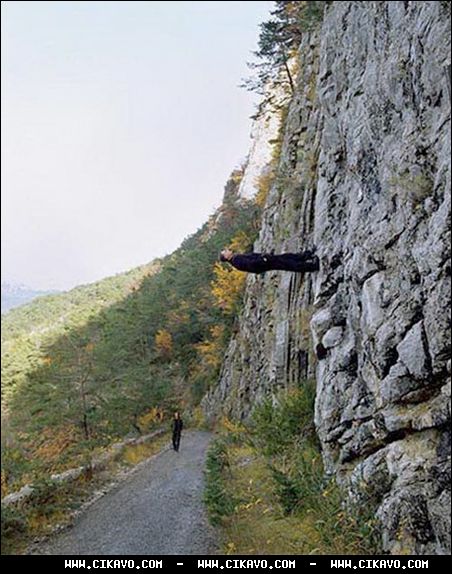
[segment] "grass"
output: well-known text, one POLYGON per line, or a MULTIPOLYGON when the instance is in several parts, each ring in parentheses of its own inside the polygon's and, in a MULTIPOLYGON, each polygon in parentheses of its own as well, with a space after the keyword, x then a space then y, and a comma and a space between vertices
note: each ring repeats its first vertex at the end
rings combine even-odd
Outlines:
MULTIPOLYGON (((309 554, 372 555, 378 552, 378 531, 370 509, 365 511, 350 507, 345 503, 343 494, 333 480, 326 478, 312 421, 314 394, 313 385, 308 383, 304 388, 280 394, 275 404, 267 400, 256 409, 251 423, 246 425, 223 424, 222 434, 217 444, 221 444, 221 449, 213 449, 209 454, 215 461, 215 474, 207 474, 207 490, 221 487, 221 499, 228 503, 216 510, 214 523, 220 525, 224 552, 230 554, 309 554)), ((206 497, 207 506, 212 510, 210 498, 206 497)))
POLYGON ((284 515, 276 494, 272 474, 264 458, 256 455, 255 451, 252 447, 235 445, 230 447, 231 477, 228 487, 241 500, 235 507, 233 514, 223 520, 223 528, 224 552, 231 554, 294 554, 303 553, 304 546, 297 518, 293 516, 284 515))
POLYGON ((393 176, 389 179, 389 183, 392 194, 401 197, 403 201, 408 200, 415 206, 421 205, 426 198, 433 195, 434 187, 434 183, 431 175, 423 172, 415 174, 406 171, 404 172, 393 176))
POLYGON ((81 507, 96 491, 106 487, 115 477, 160 451, 170 441, 170 433, 166 433, 149 442, 127 446, 101 470, 85 474, 70 482, 59 483, 49 480, 39 480, 33 484, 33 494, 27 499, 20 503, 7 507, 2 506, 2 525, 1 554, 21 554, 34 539, 44 537, 54 532, 57 527, 64 527, 71 523, 75 511, 81 507))
POLYGON ((204 496, 204 500, 207 506, 211 523, 215 525, 220 524, 223 518, 232 514, 234 510, 235 502, 234 498, 230 491, 226 487, 225 473, 229 465, 226 443, 219 439, 217 439, 210 448, 207 456, 206 465, 206 486, 204 496))
POLYGON ((152 456, 161 450, 170 440, 170 433, 166 433, 157 437, 151 441, 145 443, 134 445, 127 445, 118 457, 117 465, 120 469, 124 465, 129 466, 133 466, 152 456))
POLYGON ((1 554, 22 554, 33 539, 43 537, 49 534, 58 526, 64 526, 69 524, 72 512, 77 509, 95 488, 99 488, 101 484, 98 478, 83 476, 69 483, 55 483, 48 480, 41 480, 33 484, 34 489, 33 494, 23 502, 7 507, 2 506, 2 527, 1 554))

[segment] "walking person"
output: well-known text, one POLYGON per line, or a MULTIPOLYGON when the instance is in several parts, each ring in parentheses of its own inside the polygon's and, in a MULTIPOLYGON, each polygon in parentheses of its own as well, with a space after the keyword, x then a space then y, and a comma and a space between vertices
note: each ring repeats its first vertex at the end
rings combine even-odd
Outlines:
POLYGON ((183 422, 180 416, 180 413, 176 411, 174 414, 172 432, 173 430, 172 439, 173 447, 176 452, 178 452, 180 443, 182 429, 183 427, 183 422))

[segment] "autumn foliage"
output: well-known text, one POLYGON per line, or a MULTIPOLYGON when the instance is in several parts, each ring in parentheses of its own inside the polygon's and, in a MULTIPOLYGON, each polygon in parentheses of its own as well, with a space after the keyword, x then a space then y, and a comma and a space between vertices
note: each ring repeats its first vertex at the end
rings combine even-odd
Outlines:
POLYGON ((200 343, 196 347, 201 357, 206 366, 216 369, 221 365, 223 354, 223 344, 225 328, 224 325, 215 325, 210 330, 210 338, 200 343))
POLYGON ((258 210, 254 202, 238 197, 241 171, 237 169, 231 176, 223 204, 199 230, 185 239, 176 251, 141 268, 65 293, 42 298, 2 316, 2 399, 8 434, 2 444, 2 490, 16 490, 24 484, 88 462, 109 445, 132 433, 143 433, 162 423, 160 418, 177 408, 184 411, 197 405, 210 387, 215 384, 241 300, 246 275, 216 263, 220 250, 229 245, 236 252, 250 251, 257 228, 258 210))
POLYGON ((246 277, 244 273, 232 268, 227 268, 217 262, 214 267, 215 280, 212 283, 212 293, 218 306, 227 314, 234 314, 238 303, 243 293, 246 277))
POLYGON ((168 359, 171 355, 173 344, 171 333, 164 329, 160 329, 155 336, 155 346, 157 351, 161 358, 168 359))

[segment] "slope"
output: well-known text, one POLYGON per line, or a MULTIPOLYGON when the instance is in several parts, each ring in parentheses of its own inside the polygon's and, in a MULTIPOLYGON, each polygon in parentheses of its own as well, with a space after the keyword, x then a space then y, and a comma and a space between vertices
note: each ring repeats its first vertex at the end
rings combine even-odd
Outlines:
MULTIPOLYGON (((50 296, 13 311, 3 318, 2 369, 4 431, 2 435, 3 463, 2 486, 4 494, 49 473, 87 462, 96 450, 125 435, 140 433, 159 424, 173 408, 193 409, 215 377, 223 349, 229 337, 234 318, 230 305, 225 312, 212 291, 212 284, 221 271, 215 265, 219 250, 234 239, 244 244, 252 244, 256 231, 257 208, 253 201, 241 200, 237 194, 242 172, 236 170, 226 186, 223 204, 202 228, 185 240, 175 252, 129 273, 76 289, 66 294, 50 296)), ((239 283, 228 301, 239 304, 241 292, 239 283)), ((221 285, 217 290, 218 298, 224 296, 221 285)))

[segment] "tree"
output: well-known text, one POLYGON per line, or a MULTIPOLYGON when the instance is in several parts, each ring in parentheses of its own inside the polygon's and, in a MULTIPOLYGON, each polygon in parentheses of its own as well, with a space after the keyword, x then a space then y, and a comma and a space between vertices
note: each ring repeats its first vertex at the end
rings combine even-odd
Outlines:
POLYGON ((94 432, 91 416, 95 410, 97 401, 94 391, 93 370, 93 356, 94 344, 84 336, 78 336, 77 332, 67 330, 65 337, 61 339, 59 351, 50 364, 50 371, 54 374, 61 393, 69 399, 70 417, 81 427, 85 441, 90 442, 93 436, 94 432))
POLYGON ((294 93, 294 71, 291 62, 300 44, 303 32, 312 30, 322 19, 325 6, 328 2, 320 1, 275 1, 275 8, 271 13, 272 19, 261 23, 258 44, 258 50, 253 53, 259 61, 248 63, 249 68, 254 71, 254 75, 244 81, 241 86, 268 97, 267 93, 269 86, 280 86, 288 92, 288 97, 294 93))
POLYGON ((170 357, 173 347, 173 343, 171 333, 165 329, 160 329, 155 336, 155 343, 156 349, 158 353, 162 358, 167 359, 170 357))
POLYGON ((242 298, 246 279, 246 274, 235 269, 227 268, 217 262, 214 267, 215 279, 212 283, 212 291, 218 306, 222 309, 224 313, 234 315, 242 298))
POLYGON ((224 325, 214 325, 210 330, 210 338, 197 344, 196 347, 202 362, 209 368, 216 370, 220 367, 222 361, 224 349, 224 335, 225 329, 224 325))

